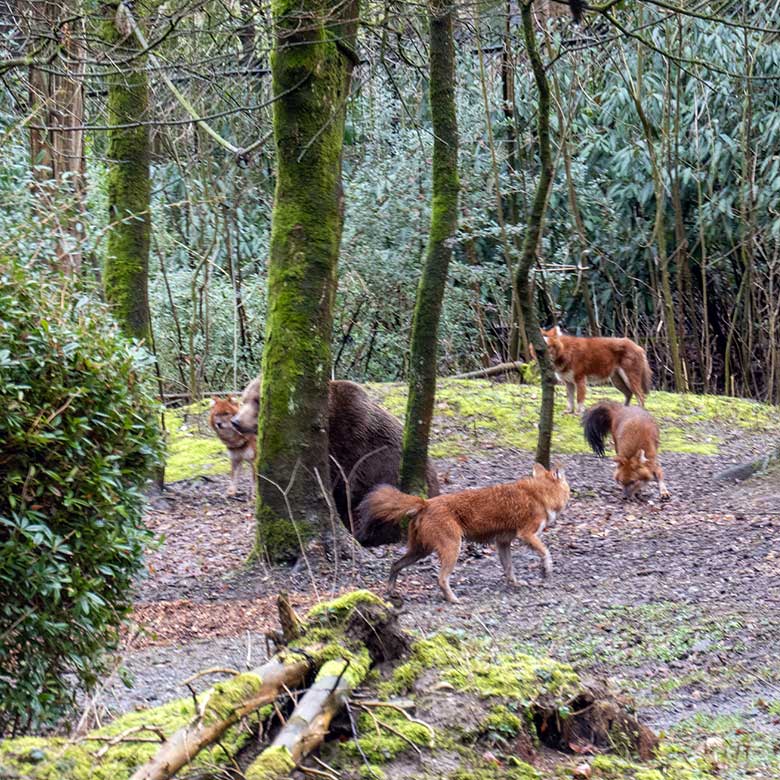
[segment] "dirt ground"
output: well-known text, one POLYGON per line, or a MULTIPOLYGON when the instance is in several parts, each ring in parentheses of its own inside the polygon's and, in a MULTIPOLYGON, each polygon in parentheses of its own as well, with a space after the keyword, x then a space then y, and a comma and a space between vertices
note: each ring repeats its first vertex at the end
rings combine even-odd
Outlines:
MULTIPOLYGON (((640 502, 624 502, 608 462, 586 454, 563 457, 573 494, 568 514, 544 534, 556 567, 551 581, 542 583, 537 557, 516 546, 515 565, 526 584, 514 590, 504 585, 493 549, 486 547, 464 548, 452 584, 462 603, 446 605, 435 584, 436 562, 431 559, 403 572, 399 581, 404 625, 423 634, 445 627, 495 639, 515 649, 533 649, 607 678, 635 697, 642 718, 655 729, 667 730, 691 719, 739 715, 741 723, 764 733, 778 733, 780 690, 780 476, 777 472, 737 486, 714 481, 712 477, 729 465, 748 459, 768 444, 754 437, 725 456, 666 454, 662 458, 673 500, 662 504, 649 486, 640 502)), ((217 477, 176 483, 153 501, 147 524, 165 539, 149 557, 149 576, 139 585, 135 615, 140 630, 129 635, 123 662, 131 688, 114 675, 96 697, 95 710, 103 714, 161 702, 185 693, 180 683, 194 672, 211 667, 248 668, 266 656, 264 632, 275 627, 275 596, 281 589, 289 592, 294 605, 303 609, 320 599, 352 587, 368 587, 380 593, 396 547, 363 552, 363 561, 340 560, 337 571, 319 569, 316 559, 293 570, 245 564, 253 539, 251 508, 245 495, 233 500, 224 496, 227 479, 217 477)), ((530 472, 530 453, 502 451, 440 464, 446 492, 513 479, 530 472)))

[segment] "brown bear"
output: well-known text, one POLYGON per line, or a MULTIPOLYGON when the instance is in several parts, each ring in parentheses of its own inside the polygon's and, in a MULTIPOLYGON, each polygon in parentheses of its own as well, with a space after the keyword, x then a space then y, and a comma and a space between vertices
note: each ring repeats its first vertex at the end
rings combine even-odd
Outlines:
MULTIPOLYGON (((350 507, 353 519, 357 520, 357 507, 368 492, 378 484, 398 485, 402 436, 402 427, 398 420, 375 403, 359 385, 346 380, 334 380, 329 382, 329 453, 341 468, 332 462, 330 473, 333 496, 336 508, 346 527, 350 528, 350 507), (349 503, 343 472, 349 479, 351 494, 349 503)), ((241 434, 256 434, 258 421, 260 382, 259 378, 252 381, 243 392, 238 412, 231 419, 232 424, 241 434)), ((396 525, 376 523, 360 534, 359 541, 365 546, 376 546, 401 540, 401 528, 396 525)), ((429 458, 426 472, 428 497, 439 496, 439 483, 433 463, 429 458)))

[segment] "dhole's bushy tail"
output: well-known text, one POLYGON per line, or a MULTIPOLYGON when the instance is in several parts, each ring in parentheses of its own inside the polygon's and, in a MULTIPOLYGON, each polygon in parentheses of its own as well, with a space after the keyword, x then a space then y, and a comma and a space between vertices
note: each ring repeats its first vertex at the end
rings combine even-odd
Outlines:
POLYGON ((611 432, 612 416, 615 409, 620 405, 610 401, 605 401, 595 405, 588 410, 583 417, 582 421, 585 439, 596 454, 602 457, 606 455, 605 444, 606 435, 611 432))
POLYGON ((415 517, 426 505, 425 499, 419 497, 406 494, 396 488, 389 485, 380 485, 372 490, 361 502, 357 510, 357 519, 355 534, 358 541, 364 541, 373 525, 377 523, 385 523, 396 524, 401 522, 404 517, 415 517))

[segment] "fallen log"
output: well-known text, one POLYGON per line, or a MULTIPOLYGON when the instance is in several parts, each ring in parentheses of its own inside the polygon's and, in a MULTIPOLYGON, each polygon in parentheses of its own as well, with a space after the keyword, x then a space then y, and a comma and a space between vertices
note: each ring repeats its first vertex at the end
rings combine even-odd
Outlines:
POLYGON ((721 471, 714 475, 713 479, 716 481, 733 482, 739 482, 747 479, 756 473, 764 471, 775 462, 780 460, 780 446, 772 452, 751 461, 733 466, 721 471))
MULTIPOLYGON (((206 694, 203 716, 176 733, 162 746, 154 757, 132 775, 131 780, 168 780, 201 750, 215 741, 242 717, 264 705, 273 702, 284 690, 298 687, 304 683, 309 673, 321 668, 322 684, 312 689, 321 694, 338 687, 333 685, 334 655, 344 664, 354 667, 349 675, 342 673, 346 681, 353 681, 349 691, 364 678, 373 660, 384 660, 405 649, 406 641, 395 623, 395 615, 381 600, 368 591, 358 591, 312 608, 302 625, 284 593, 280 595, 277 605, 285 639, 297 639, 291 646, 276 654, 267 665, 258 670, 238 676, 214 693, 217 686, 206 694), (395 634, 395 645, 387 644, 395 634)), ((312 707, 325 701, 320 694, 319 698, 309 699, 303 713, 316 726, 317 722, 312 707)), ((329 707, 339 705, 326 716, 326 724, 344 700, 341 696, 329 698, 329 707)))
POLYGON ((465 379, 486 377, 508 373, 512 371, 517 371, 521 373, 528 364, 522 361, 511 361, 502 363, 492 366, 468 372, 453 375, 453 379, 465 379))
POLYGON ((219 683, 207 691, 194 721, 178 731, 165 741, 157 753, 148 762, 133 773, 131 780, 166 780, 172 776, 204 748, 212 744, 233 725, 246 715, 275 700, 285 690, 301 686, 312 668, 313 660, 305 655, 281 653, 276 655, 266 664, 252 671, 241 674, 228 681, 219 683))
POLYGON ((245 771, 245 780, 279 780, 288 776, 299 762, 321 744, 327 734, 331 720, 342 707, 352 692, 365 678, 370 666, 371 659, 366 652, 364 662, 355 664, 343 659, 337 659, 327 662, 321 669, 314 684, 304 696, 282 729, 273 741, 245 771))

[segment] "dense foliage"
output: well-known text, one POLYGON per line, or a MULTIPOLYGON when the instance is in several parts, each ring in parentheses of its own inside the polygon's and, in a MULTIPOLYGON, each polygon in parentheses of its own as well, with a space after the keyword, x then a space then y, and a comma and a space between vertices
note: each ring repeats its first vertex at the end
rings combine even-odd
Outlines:
MULTIPOLYGON (((673 385, 668 322, 670 310, 688 387, 780 400, 780 164, 777 160, 780 45, 766 4, 704 5, 680 15, 651 3, 620 4, 611 11, 614 22, 592 13, 577 27, 562 4, 535 0, 538 38, 552 88, 554 181, 535 279, 540 311, 575 333, 629 334, 647 346, 659 386, 673 385), (652 157, 661 183, 654 187, 652 157)), ((150 74, 153 188, 150 299, 157 348, 167 390, 189 394, 243 384, 259 367, 266 311, 265 294, 275 163, 271 141, 270 22, 265 4, 188 3, 183 0, 150 13, 148 35, 187 100, 231 146, 253 151, 238 156, 195 125, 153 68, 150 74)), ((365 3, 345 135, 343 235, 332 354, 334 375, 362 380, 402 379, 407 375, 411 313, 430 221, 431 119, 427 99, 425 14, 413 5, 365 3)), ((456 28, 461 192, 460 222, 442 318, 439 372, 446 375, 512 356, 510 268, 518 259, 539 166, 535 137, 536 95, 514 3, 459 4, 456 28)), ((10 72, 3 104, 5 169, 0 174, 4 242, 30 257, 51 244, 52 218, 35 212, 35 199, 23 191, 29 172, 22 70, 10 72)), ((84 270, 98 275, 105 253, 106 132, 88 132, 87 199, 83 212, 84 270)), ((87 64, 86 122, 105 127, 105 69, 87 64)), ((104 52, 86 35, 88 53, 99 63, 104 52)))
POLYGON ((74 682, 88 687, 104 669, 104 652, 116 643, 120 623, 129 609, 131 581, 142 567, 142 555, 151 538, 142 522, 143 488, 162 451, 153 397, 145 383, 150 358, 144 350, 124 339, 92 296, 62 291, 61 280, 5 259, 0 267, 0 574, 0 735, 23 731, 54 719, 74 701, 74 682))

